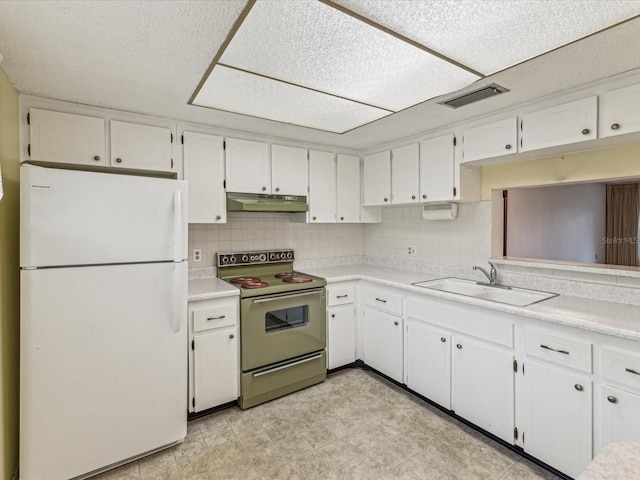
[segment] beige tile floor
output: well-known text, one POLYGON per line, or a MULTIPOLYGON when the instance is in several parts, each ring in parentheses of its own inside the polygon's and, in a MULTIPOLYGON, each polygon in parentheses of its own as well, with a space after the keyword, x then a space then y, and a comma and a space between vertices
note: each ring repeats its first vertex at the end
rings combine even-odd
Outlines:
POLYGON ((235 407, 189 422, 187 438, 183 444, 96 476, 92 480, 237 480, 270 479, 296 480, 300 479, 337 480, 359 479, 454 480, 489 479, 511 480, 550 479, 558 478, 372 373, 357 369, 350 369, 332 374, 323 383, 245 411, 235 407))

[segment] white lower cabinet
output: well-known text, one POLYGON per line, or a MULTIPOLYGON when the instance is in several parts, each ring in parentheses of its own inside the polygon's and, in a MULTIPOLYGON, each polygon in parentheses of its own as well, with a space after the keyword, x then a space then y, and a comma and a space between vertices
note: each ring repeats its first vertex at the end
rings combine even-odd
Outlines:
POLYGON ((412 390, 446 408, 451 410, 451 332, 432 326, 424 322, 407 318, 407 328, 405 380, 408 387, 412 390))
POLYGON ((640 395, 627 392, 623 390, 606 385, 603 385, 600 390, 600 413, 601 425, 600 442, 598 446, 598 452, 608 444, 614 442, 640 442, 640 395))
POLYGON ((509 443, 513 443, 514 415, 514 377, 513 366, 514 356, 513 351, 496 348, 455 334, 452 339, 452 391, 451 398, 452 410, 458 415, 468 420, 509 443))
POLYGON ((577 477, 592 459, 592 381, 583 375, 538 363, 533 360, 524 363, 524 394, 522 398, 524 424, 523 433, 523 445, 526 452, 570 476, 577 477))
POLYGON ((356 361, 355 348, 356 343, 355 334, 355 306, 353 304, 328 308, 327 331, 328 369, 333 369, 356 361))
POLYGON ((403 377, 403 351, 402 318, 385 312, 365 307, 363 311, 364 351, 364 360, 366 364, 397 381, 402 383, 403 377))
POLYGON ((230 402, 236 401, 239 395, 239 371, 238 300, 234 298, 230 299, 206 300, 189 303, 189 322, 190 344, 189 369, 189 412, 195 413, 230 402))

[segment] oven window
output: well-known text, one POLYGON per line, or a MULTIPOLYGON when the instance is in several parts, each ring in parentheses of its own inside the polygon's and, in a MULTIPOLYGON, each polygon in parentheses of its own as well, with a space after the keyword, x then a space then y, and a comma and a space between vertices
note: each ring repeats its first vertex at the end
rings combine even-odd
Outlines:
POLYGON ((268 312, 265 315, 265 329, 266 333, 270 333, 307 325, 309 320, 308 315, 308 306, 299 306, 268 312))

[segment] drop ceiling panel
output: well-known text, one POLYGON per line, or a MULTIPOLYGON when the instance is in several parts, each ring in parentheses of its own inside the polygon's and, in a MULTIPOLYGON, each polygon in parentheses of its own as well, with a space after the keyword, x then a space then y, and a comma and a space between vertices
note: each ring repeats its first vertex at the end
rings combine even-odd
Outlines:
POLYGON ((361 125, 389 115, 390 112, 376 108, 256 75, 218 65, 213 70, 207 81, 194 100, 194 104, 278 121, 337 133, 341 133, 361 125))
POLYGON ((400 9, 398 0, 332 0, 337 4, 344 6, 350 10, 484 74, 490 74, 544 53, 640 14, 640 0, 530 0, 526 1, 498 0, 491 1, 481 0, 402 0, 400 9))
POLYGON ((275 1, 259 0, 253 7, 222 56, 219 63, 228 65, 390 110, 398 111, 426 100, 467 86, 479 77, 339 11, 315 0, 275 1))

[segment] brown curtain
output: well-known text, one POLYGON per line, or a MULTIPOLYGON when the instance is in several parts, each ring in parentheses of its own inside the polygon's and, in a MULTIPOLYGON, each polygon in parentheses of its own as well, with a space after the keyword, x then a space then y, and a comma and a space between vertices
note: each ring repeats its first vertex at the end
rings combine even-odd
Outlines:
POLYGON ((606 246, 606 258, 607 264, 632 266, 639 266, 638 235, 640 208, 640 183, 632 184, 607 185, 606 246))

